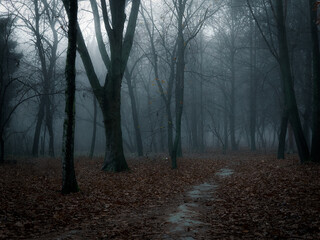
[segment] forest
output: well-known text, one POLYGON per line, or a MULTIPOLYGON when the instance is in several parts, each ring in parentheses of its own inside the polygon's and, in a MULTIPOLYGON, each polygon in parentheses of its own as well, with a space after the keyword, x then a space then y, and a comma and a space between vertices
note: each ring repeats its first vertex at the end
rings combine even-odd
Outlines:
POLYGON ((0 239, 320 239, 320 42, 319 38, 320 12, 320 1, 313 0, 55 0, 0 0, 0 239))

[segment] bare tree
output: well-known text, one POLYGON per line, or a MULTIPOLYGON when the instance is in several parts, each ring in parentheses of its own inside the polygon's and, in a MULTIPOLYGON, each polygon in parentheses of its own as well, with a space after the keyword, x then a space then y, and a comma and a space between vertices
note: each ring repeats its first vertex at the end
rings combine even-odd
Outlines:
POLYGON ((125 12, 126 4, 126 0, 109 0, 109 9, 105 0, 101 0, 101 7, 105 29, 108 37, 110 48, 110 58, 108 53, 102 36, 100 18, 96 0, 90 0, 94 18, 96 37, 102 59, 108 72, 104 84, 101 85, 95 71, 83 37, 79 27, 77 39, 78 50, 84 65, 90 83, 102 111, 104 121, 106 140, 106 151, 102 170, 118 172, 129 169, 123 153, 123 146, 121 124, 121 115, 120 110, 121 100, 120 96, 122 80, 132 46, 138 13, 140 4, 140 0, 133 0, 130 14, 125 34, 124 33, 126 16, 125 12), (108 10, 110 10, 110 17, 108 10))
POLYGON ((22 56, 15 51, 16 43, 12 39, 13 24, 13 20, 10 16, 5 18, 0 18, 0 163, 4 163, 5 149, 5 141, 8 137, 8 129, 10 122, 12 116, 17 107, 21 104, 26 92, 25 90, 21 89, 21 83, 18 78, 14 77, 13 74, 16 71, 22 56), (18 101, 14 103, 15 97, 15 92, 19 94, 21 93, 21 96, 18 96, 18 101))
POLYGON ((138 58, 133 64, 132 68, 129 71, 128 66, 126 69, 124 75, 128 86, 129 94, 131 102, 132 115, 135 132, 137 149, 138 151, 138 156, 143 156, 143 146, 141 133, 139 121, 139 116, 137 108, 136 100, 135 99, 133 86, 132 82, 133 78, 133 73, 135 69, 136 66, 139 62, 144 56, 138 58))
POLYGON ((203 26, 204 23, 210 15, 214 14, 209 11, 209 7, 205 7, 205 1, 200 2, 200 4, 196 6, 192 5, 193 1, 188 2, 188 0, 173 0, 173 9, 177 22, 177 61, 176 65, 175 86, 175 97, 176 119, 175 138, 171 155, 173 169, 177 168, 177 162, 176 160, 178 156, 181 156, 181 125, 183 108, 184 100, 184 86, 185 64, 185 53, 188 45, 191 40, 195 38, 203 26), (195 20, 193 15, 199 15, 201 16, 200 19, 195 20), (203 11, 200 15, 199 11, 203 11))
POLYGON ((38 156, 39 148, 39 142, 42 124, 45 124, 49 134, 49 155, 54 157, 54 131, 53 127, 54 113, 54 104, 55 80, 57 66, 56 64, 59 57, 58 52, 58 45, 62 38, 58 36, 58 17, 61 12, 62 7, 57 0, 50 1, 44 0, 25 0, 21 1, 11 1, 6 3, 6 7, 22 22, 21 26, 22 30, 27 32, 36 51, 36 58, 40 65, 41 79, 40 90, 38 90, 40 93, 38 110, 35 131, 33 141, 32 153, 34 156, 38 156))
POLYGON ((68 29, 68 46, 66 64, 65 72, 66 80, 66 89, 65 96, 66 100, 65 109, 65 117, 63 133, 63 161, 62 159, 63 170, 62 177, 63 175, 62 190, 62 194, 67 194, 78 191, 78 185, 76 179, 74 167, 74 139, 75 117, 75 93, 76 87, 75 82, 76 74, 75 63, 76 59, 77 43, 77 20, 78 4, 78 0, 69 0, 68 5, 65 0, 64 0, 68 15, 69 20, 68 29))
MULTIPOLYGON (((284 98, 284 108, 282 118, 280 138, 279 142, 279 146, 284 145, 284 138, 286 134, 287 124, 289 120, 293 130, 301 162, 306 162, 309 158, 309 152, 307 143, 303 132, 298 110, 296 98, 294 89, 293 84, 293 80, 290 61, 288 45, 287 33, 283 3, 282 1, 268 1, 269 6, 271 9, 276 25, 276 36, 278 47, 278 49, 275 48, 272 41, 271 42, 267 39, 266 35, 261 26, 256 16, 253 11, 249 0, 247 0, 248 5, 250 11, 253 16, 262 35, 270 51, 275 58, 278 62, 280 67, 283 94, 284 98)), ((283 157, 282 151, 278 153, 278 157, 283 157)), ((271 26, 269 22, 269 27, 271 26)), ((266 7, 266 3, 264 6, 266 7)))
MULTIPOLYGON (((150 2, 150 13, 144 9, 141 11, 144 21, 148 35, 151 47, 151 56, 148 58, 151 63, 153 70, 154 74, 154 78, 160 94, 161 98, 165 105, 167 117, 167 136, 168 150, 171 155, 173 147, 173 120, 171 108, 172 96, 174 81, 175 71, 176 57, 177 43, 176 38, 173 43, 173 47, 170 48, 168 43, 169 39, 168 38, 166 29, 170 29, 167 25, 162 33, 156 26, 152 8, 151 1, 150 2), (159 62, 161 59, 156 48, 156 31, 159 34, 160 42, 166 53, 165 63, 168 65, 169 71, 167 81, 163 80, 160 75, 159 68, 159 62), (167 86, 165 90, 164 85, 165 81, 167 86)), ((169 17, 172 18, 173 16, 169 17)))

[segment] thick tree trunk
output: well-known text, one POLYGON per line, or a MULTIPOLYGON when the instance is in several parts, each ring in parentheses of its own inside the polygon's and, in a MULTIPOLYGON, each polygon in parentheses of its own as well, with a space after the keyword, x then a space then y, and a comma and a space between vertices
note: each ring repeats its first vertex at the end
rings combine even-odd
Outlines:
POLYGON ((285 109, 282 114, 281 123, 279 139, 278 147, 277 158, 280 159, 285 159, 285 150, 286 138, 288 122, 289 116, 288 118, 288 113, 285 109))
MULTIPOLYGON (((122 79, 127 63, 132 46, 140 4, 140 0, 132 1, 132 6, 125 34, 124 33, 126 14, 125 15, 126 0, 109 0, 109 9, 112 17, 108 16, 108 11, 105 0, 101 0, 101 7, 104 23, 107 33, 110 45, 110 58, 102 41, 99 12, 92 4, 94 14, 97 18, 95 22, 96 37, 99 45, 100 52, 108 72, 104 86, 101 85, 97 76, 82 34, 80 30, 78 32, 78 50, 82 59, 90 83, 103 113, 106 136, 106 154, 104 163, 102 168, 105 170, 120 171, 128 169, 128 167, 124 157, 123 150, 121 128, 121 122, 113 122, 120 121, 120 92, 122 79)), ((69 0, 64 0, 65 7, 69 0)), ((96 3, 94 0, 92 3, 96 3)))
MULTIPOLYGON (((129 169, 123 153, 123 146, 121 125, 120 102, 120 87, 115 95, 108 98, 106 96, 98 98, 99 103, 102 110, 104 121, 106 140, 106 149, 104 161, 102 169, 103 171, 117 172, 124 171, 129 169)), ((106 81, 121 82, 121 78, 115 80, 109 79, 106 81)))
POLYGON ((32 155, 37 158, 39 150, 39 143, 41 128, 44 117, 45 110, 45 106, 43 96, 40 100, 39 109, 38 113, 37 120, 34 137, 33 140, 32 155))
POLYGON ((313 109, 313 126, 312 137, 311 156, 311 160, 316 162, 320 162, 320 54, 319 45, 318 28, 317 23, 318 19, 317 10, 317 0, 309 0, 309 4, 311 19, 311 32, 313 51, 313 109))
POLYGON ((75 83, 76 74, 75 67, 76 53, 77 49, 76 45, 77 41, 77 22, 78 0, 69 0, 69 4, 67 4, 67 10, 69 19, 68 42, 67 58, 66 63, 65 73, 67 85, 66 93, 65 118, 63 134, 63 158, 62 163, 63 167, 62 178, 63 176, 62 189, 62 193, 67 194, 78 191, 78 185, 76 179, 74 167, 74 139, 75 117, 75 92, 76 88, 75 83))
POLYGON ((97 101, 95 96, 93 94, 93 105, 94 109, 93 122, 93 127, 91 143, 90 151, 89 156, 92 159, 93 158, 95 146, 96 138, 97 119, 97 101))
POLYGON ((307 143, 304 136, 299 115, 295 94, 293 86, 293 82, 290 63, 288 46, 287 41, 287 37, 283 9, 283 1, 276 1, 277 21, 278 34, 279 52, 279 59, 283 84, 283 88, 285 100, 285 104, 287 105, 289 113, 289 120, 294 132, 296 143, 298 149, 300 160, 302 163, 309 160, 309 152, 307 143))

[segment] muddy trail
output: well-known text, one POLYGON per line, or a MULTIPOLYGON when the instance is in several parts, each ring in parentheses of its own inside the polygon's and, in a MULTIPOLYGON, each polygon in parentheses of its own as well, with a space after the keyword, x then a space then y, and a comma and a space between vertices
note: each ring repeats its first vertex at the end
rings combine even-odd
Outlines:
MULTIPOLYGON (((183 194, 182 203, 171 213, 164 217, 166 228, 164 235, 163 233, 162 239, 169 239, 167 240, 176 239, 190 240, 197 239, 206 239, 211 226, 200 220, 202 218, 199 216, 203 215, 210 210, 211 206, 206 204, 209 200, 213 200, 215 197, 215 190, 219 185, 212 179, 207 182, 197 185, 193 186, 190 190, 183 194)), ((229 168, 223 168, 214 174, 217 177, 224 178, 229 176, 233 174, 233 170, 229 168)))
MULTIPOLYGON (((217 181, 219 179, 223 181, 224 178, 233 174, 233 170, 229 168, 222 168, 213 174, 212 178, 203 183, 192 186, 186 191, 171 200, 168 205, 156 206, 142 215, 137 213, 135 221, 149 221, 149 224, 153 224, 158 225, 158 231, 156 232, 132 233, 128 233, 128 239, 157 239, 172 240, 181 239, 185 240, 202 239, 207 239, 211 225, 202 221, 201 218, 209 211, 212 206, 206 204, 208 201, 212 201, 215 197, 215 191, 218 186, 217 181)), ((54 234, 48 234, 36 239, 68 240, 66 239, 87 239, 93 236, 98 236, 99 228, 102 233, 100 224, 95 227, 90 227, 86 229, 71 230, 54 234)), ((111 236, 107 234, 100 237, 103 239, 123 239, 119 236, 111 236)))

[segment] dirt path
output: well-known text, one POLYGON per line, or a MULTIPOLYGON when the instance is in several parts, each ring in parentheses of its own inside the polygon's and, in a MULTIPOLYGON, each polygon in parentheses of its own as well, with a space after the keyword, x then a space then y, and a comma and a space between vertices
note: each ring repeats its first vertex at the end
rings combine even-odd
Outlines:
MULTIPOLYGON (((185 193, 183 197, 183 203, 178 206, 173 212, 168 214, 165 218, 166 228, 164 236, 163 234, 163 239, 182 239, 186 240, 201 239, 207 239, 207 230, 209 229, 209 225, 199 220, 201 214, 205 213, 211 207, 206 205, 206 201, 210 199, 214 198, 214 194, 217 184, 212 181, 203 183, 192 187, 192 189, 185 193)), ((221 178, 229 176, 233 174, 233 170, 228 168, 222 168, 215 174, 221 178)))
MULTIPOLYGON (((182 197, 179 197, 173 200, 172 205, 168 206, 163 206, 155 208, 152 212, 147 213, 144 217, 146 219, 152 219, 153 224, 159 223, 164 232, 152 233, 147 234, 146 232, 142 235, 132 235, 131 232, 129 239, 157 239, 174 240, 181 239, 185 240, 202 239, 208 239, 210 225, 200 220, 202 216, 212 208, 212 206, 207 204, 208 200, 212 200, 215 196, 215 191, 218 186, 213 180, 211 180, 201 184, 193 186, 190 190, 184 193, 182 197)), ((39 239, 52 239, 56 240, 77 239, 85 239, 90 235, 87 230, 74 230, 53 236, 48 235, 39 239)), ((228 168, 223 168, 214 174, 218 177, 221 178, 227 177, 233 174, 233 170, 228 168)), ((98 232, 98 227, 93 230, 98 232)), ((93 235, 97 235, 95 232, 93 235)))

